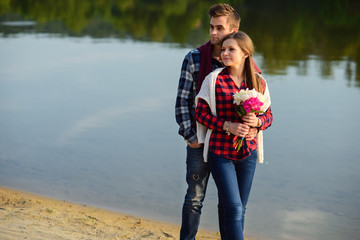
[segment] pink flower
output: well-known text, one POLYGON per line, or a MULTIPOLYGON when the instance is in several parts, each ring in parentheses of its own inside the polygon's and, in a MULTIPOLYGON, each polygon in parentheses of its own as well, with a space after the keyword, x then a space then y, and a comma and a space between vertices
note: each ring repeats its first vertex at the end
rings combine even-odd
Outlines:
POLYGON ((260 107, 264 104, 256 97, 252 97, 250 98, 243 103, 243 107, 247 113, 249 113, 253 110, 258 111, 260 111, 260 107))
MULTIPOLYGON (((245 90, 241 90, 238 92, 234 94, 234 98, 233 102, 235 105, 235 109, 239 116, 241 117, 248 113, 264 113, 264 112, 260 110, 260 107, 264 105, 262 101, 259 99, 264 99, 263 95, 259 93, 254 89, 251 90, 247 89, 245 90)), ((244 139, 244 137, 239 137, 235 135, 234 139, 233 140, 233 145, 237 152, 238 152, 243 145, 244 139)))

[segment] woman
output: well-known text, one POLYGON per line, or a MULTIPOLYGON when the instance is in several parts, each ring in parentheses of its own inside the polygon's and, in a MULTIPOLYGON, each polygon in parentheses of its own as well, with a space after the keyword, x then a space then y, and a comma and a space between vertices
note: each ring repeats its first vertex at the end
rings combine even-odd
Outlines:
POLYGON ((236 240, 243 239, 244 217, 258 157, 257 147, 262 145, 262 138, 250 139, 247 135, 251 127, 255 127, 261 130, 267 129, 272 123, 272 114, 270 106, 270 97, 266 82, 261 76, 254 71, 251 60, 254 50, 253 44, 248 35, 242 32, 238 32, 225 37, 222 42, 222 50, 221 57, 225 68, 216 70, 207 76, 196 99, 197 105, 195 117, 197 121, 197 133, 199 141, 204 143, 204 159, 209 159, 210 168, 218 190, 219 204, 222 208, 219 212, 224 222, 220 222, 222 239, 236 240), (263 114, 248 113, 240 118, 235 109, 233 95, 241 89, 254 89, 263 94, 265 98, 263 109, 263 114), (244 143, 238 152, 232 144, 236 135, 239 139, 244 137, 244 143))

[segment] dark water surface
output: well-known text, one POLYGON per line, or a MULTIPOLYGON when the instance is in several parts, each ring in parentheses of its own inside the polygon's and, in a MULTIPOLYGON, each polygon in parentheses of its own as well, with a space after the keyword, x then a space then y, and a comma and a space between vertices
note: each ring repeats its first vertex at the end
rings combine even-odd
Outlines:
MULTIPOLYGON (((188 49, 174 48, 169 44, 122 42, 111 38, 98 43, 90 39, 54 38, 47 36, 26 35, 10 39, 0 39, 1 62, 0 129, 0 181, 2 185, 18 188, 60 198, 175 222, 179 222, 182 201, 185 190, 185 145, 177 133, 177 126, 174 120, 174 100, 181 61, 188 49)), ((248 209, 247 232, 283 239, 297 239, 300 234, 306 239, 338 239, 344 235, 353 240, 359 232, 359 198, 358 184, 360 171, 358 141, 359 129, 357 121, 360 115, 355 109, 360 100, 359 88, 349 87, 343 79, 344 62, 333 61, 334 78, 325 80, 319 76, 318 61, 315 56, 304 62, 307 66, 307 74, 299 74, 297 67, 289 67, 284 75, 263 75, 268 80, 273 104, 274 124, 265 134, 265 164, 258 166, 253 191, 248 209)), ((212 182, 207 196, 202 223, 204 227, 216 229, 216 190, 212 182)), ((254 59, 261 62, 261 55, 254 59)))
MULTIPOLYGON (((45 31, 49 26, 37 23, 30 7, 25 15, 33 18, 12 20, 8 13, 0 17, 0 98, 0 184, 53 197, 97 206, 150 218, 180 223, 181 209, 186 186, 185 179, 185 143, 177 133, 178 128, 174 115, 174 105, 181 64, 185 54, 203 38, 198 28, 187 34, 189 39, 198 39, 194 43, 175 38, 175 31, 164 30, 163 39, 150 39, 151 33, 144 33, 141 40, 134 30, 131 37, 126 37, 126 29, 116 30, 117 37, 109 36, 104 26, 101 37, 88 34, 75 34, 58 27, 55 33, 45 31)), ((265 163, 258 166, 247 211, 246 234, 256 239, 305 239, 318 240, 357 239, 360 234, 359 141, 360 128, 358 122, 360 115, 357 106, 360 102, 358 43, 352 39, 346 45, 341 40, 309 35, 306 41, 314 41, 323 48, 300 44, 305 42, 297 35, 284 31, 282 35, 264 30, 263 35, 268 41, 260 41, 261 36, 254 31, 252 35, 258 47, 255 58, 269 84, 274 118, 273 126, 264 133, 265 149, 265 163), (287 36, 294 35, 292 44, 287 36)), ((216 189, 211 178, 201 222, 202 227, 217 230, 216 189)), ((248 23, 251 16, 245 15, 243 21, 248 23)), ((348 39, 357 37, 343 35, 348 39)))

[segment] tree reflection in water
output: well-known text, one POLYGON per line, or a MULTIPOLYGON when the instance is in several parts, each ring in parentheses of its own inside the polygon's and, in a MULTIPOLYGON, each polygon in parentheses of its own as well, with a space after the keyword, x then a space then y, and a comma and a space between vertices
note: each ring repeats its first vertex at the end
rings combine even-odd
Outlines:
MULTIPOLYGON (((98 0, 94 1, 86 0, 75 1, 71 0, 58 1, 54 0, 9 0, 0 2, 0 31, 4 37, 23 32, 45 33, 56 34, 60 36, 89 36, 93 38, 106 38, 113 37, 122 39, 128 38, 140 41, 171 42, 180 46, 194 47, 208 40, 208 22, 207 11, 210 5, 223 1, 176 0, 172 1, 152 0, 98 0), (23 20, 35 21, 37 25, 15 26, 7 24, 5 22, 23 20)), ((263 56, 263 70, 268 74, 279 74, 289 66, 296 64, 301 70, 306 72, 306 60, 313 57, 322 60, 321 69, 322 77, 327 78, 332 77, 332 61, 337 60, 347 61, 344 77, 351 83, 355 79, 355 86, 360 87, 360 72, 358 66, 360 59, 360 32, 358 28, 360 24, 360 3, 355 0, 321 0, 315 1, 309 0, 289 1, 244 0, 240 1, 231 0, 225 1, 234 6, 239 12, 242 18, 241 29, 249 34, 253 39, 257 48, 257 52, 263 56)))

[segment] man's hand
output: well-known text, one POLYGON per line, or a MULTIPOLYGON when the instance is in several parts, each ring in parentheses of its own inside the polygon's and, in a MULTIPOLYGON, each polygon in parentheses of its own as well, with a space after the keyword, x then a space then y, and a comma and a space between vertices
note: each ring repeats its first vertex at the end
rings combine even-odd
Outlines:
POLYGON ((245 136, 246 140, 253 140, 256 136, 258 132, 258 129, 256 128, 250 128, 249 133, 245 136))
POLYGON ((250 127, 245 124, 241 123, 234 123, 230 122, 228 126, 228 131, 234 135, 241 137, 246 137, 246 135, 249 131, 250 127))
POLYGON ((203 145, 201 144, 199 144, 197 140, 196 142, 189 144, 191 143, 187 144, 192 148, 199 148, 203 145))

